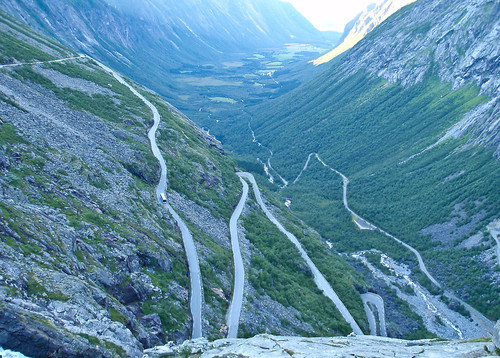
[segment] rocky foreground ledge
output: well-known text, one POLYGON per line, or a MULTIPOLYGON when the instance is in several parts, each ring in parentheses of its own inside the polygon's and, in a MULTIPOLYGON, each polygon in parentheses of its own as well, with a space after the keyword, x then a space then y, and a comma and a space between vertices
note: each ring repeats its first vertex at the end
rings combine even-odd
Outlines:
POLYGON ((188 357, 193 355, 197 357, 236 357, 240 358, 251 357, 292 357, 296 358, 309 357, 327 358, 344 357, 369 357, 373 358, 386 357, 411 358, 415 357, 440 358, 459 358, 498 357, 496 348, 490 339, 464 340, 446 340, 438 339, 411 341, 389 338, 369 336, 332 337, 324 338, 285 337, 266 335, 260 335, 247 339, 225 339, 209 342, 203 338, 189 341, 177 346, 169 345, 157 347, 145 351, 143 358, 152 358, 174 356, 188 357))

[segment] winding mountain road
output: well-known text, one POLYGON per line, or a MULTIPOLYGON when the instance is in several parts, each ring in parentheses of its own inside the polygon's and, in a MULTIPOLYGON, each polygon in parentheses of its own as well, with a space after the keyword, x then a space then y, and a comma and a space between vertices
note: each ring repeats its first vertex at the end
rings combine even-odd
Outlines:
POLYGON ((307 159, 303 168, 295 179, 294 178, 293 184, 297 184, 296 183, 300 178, 305 170, 307 170, 308 166, 312 156, 314 155, 314 153, 310 153, 307 159))
POLYGON ((244 281, 245 273, 238 235, 238 229, 237 224, 247 200, 249 189, 247 182, 240 177, 243 188, 242 195, 240 200, 230 219, 230 230, 232 250, 235 269, 234 278, 234 286, 232 300, 227 314, 228 338, 237 338, 238 334, 239 321, 241 312, 244 292, 244 281))
POLYGON ((289 182, 282 177, 279 172, 278 172, 272 167, 271 163, 271 159, 273 156, 273 151, 258 141, 252 128, 250 122, 248 122, 248 126, 252 136, 252 142, 265 149, 269 152, 269 156, 267 160, 267 163, 263 162, 260 158, 257 158, 257 162, 258 161, 263 165, 264 169, 265 172, 268 177, 268 180, 272 183, 274 183, 274 178, 272 174, 271 175, 271 171, 274 171, 277 176, 279 177, 283 184, 284 185, 280 186, 280 190, 286 188, 289 184, 289 182))
MULTIPOLYGON (((469 312, 476 323, 484 327, 488 332, 492 333, 494 324, 478 311, 462 300, 449 290, 445 290, 442 286, 428 271, 420 253, 414 248, 403 241, 367 221, 358 215, 349 207, 347 199, 347 190, 349 179, 342 173, 326 164, 317 153, 312 153, 322 165, 342 177, 343 181, 343 200, 345 208, 353 215, 355 221, 358 226, 362 225, 371 230, 376 230, 389 237, 409 250, 416 256, 420 269, 427 277, 431 282, 439 288, 443 289, 444 295, 462 304, 469 312)), ((306 163, 307 165, 312 154, 310 154, 306 163)))
POLYGON ((318 160, 325 167, 341 176, 343 180, 343 200, 345 208, 356 218, 358 219, 358 222, 362 222, 365 226, 370 227, 371 230, 377 230, 387 236, 391 238, 405 247, 411 251, 417 258, 420 270, 428 277, 430 281, 434 283, 437 287, 441 288, 440 283, 429 273, 421 256, 419 252, 411 246, 407 244, 401 240, 381 229, 362 218, 351 209, 348 204, 347 197, 347 188, 349 183, 349 179, 342 173, 326 164, 319 156, 316 152, 315 155, 318 160))
POLYGON ((267 208, 263 201, 257 184, 252 174, 239 172, 237 175, 250 181, 256 199, 259 205, 267 217, 297 248, 311 270, 314 277, 314 280, 317 286, 323 293, 327 297, 333 302, 343 317, 351 327, 354 333, 358 335, 363 335, 363 333, 358 325, 348 310, 328 282, 309 257, 296 237, 291 233, 285 229, 282 225, 267 208))
POLYGON ((94 60, 107 72, 111 74, 116 80, 130 89, 132 93, 148 106, 153 113, 154 123, 148 133, 148 137, 150 141, 152 152, 160 164, 161 170, 161 174, 159 183, 156 188, 156 199, 165 206, 176 222, 180 230, 187 257, 190 277, 191 296, 190 299, 190 307, 193 320, 192 339, 203 337, 202 330, 202 287, 201 272, 197 253, 193 238, 186 224, 168 202, 163 203, 160 196, 161 193, 166 193, 167 185, 167 168, 166 163, 156 143, 156 134, 161 118, 157 108, 134 88, 122 78, 119 74, 98 61, 94 60))
POLYGON ((377 326, 375 317, 373 311, 368 304, 369 303, 375 306, 377 310, 379 325, 379 330, 380 336, 387 337, 386 323, 385 316, 385 311, 383 298, 379 295, 369 292, 361 295, 361 296, 369 322, 370 326, 371 335, 377 335, 377 326))
POLYGON ((0 69, 4 68, 8 68, 21 66, 26 65, 33 65, 50 63, 54 63, 63 62, 69 60, 79 59, 84 58, 88 58, 88 56, 84 55, 77 55, 79 56, 75 56, 58 59, 51 60, 45 61, 39 61, 28 63, 17 63, 0 65, 0 69))
MULTIPOLYGON (((377 324, 375 316, 373 311, 366 301, 363 299, 363 304, 365 312, 366 315, 368 320, 370 332, 370 335, 375 336, 377 335, 377 324)), ((361 294, 361 298, 364 298, 362 296, 361 294)))
POLYGON ((356 224, 363 230, 376 230, 377 228, 376 226, 370 223, 366 220, 362 218, 351 209, 348 204, 347 197, 347 188, 349 180, 344 174, 333 168, 329 166, 321 159, 317 153, 314 153, 315 156, 320 163, 325 167, 329 169, 337 174, 342 177, 343 181, 343 200, 344 206, 351 214, 356 224))

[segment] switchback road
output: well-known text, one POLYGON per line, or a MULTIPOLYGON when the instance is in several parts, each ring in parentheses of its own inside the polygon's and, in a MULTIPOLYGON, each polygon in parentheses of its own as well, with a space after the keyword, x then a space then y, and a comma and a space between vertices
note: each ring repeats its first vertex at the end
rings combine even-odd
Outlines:
POLYGON ((249 173, 236 173, 242 178, 249 180, 252 185, 254 194, 259 205, 267 217, 297 248, 309 267, 313 275, 315 283, 325 296, 329 298, 335 305, 343 317, 351 327, 354 333, 358 335, 363 335, 363 333, 358 325, 348 310, 328 282, 309 257, 296 237, 284 228, 282 224, 277 220, 264 203, 261 196, 260 191, 253 175, 249 173))
POLYGON ((377 335, 377 327, 375 318, 373 310, 368 306, 368 302, 369 303, 376 307, 377 312, 378 316, 379 328, 379 335, 382 336, 387 337, 386 323, 385 316, 385 311, 383 298, 379 295, 369 292, 361 295, 369 321, 371 334, 373 335, 377 335))
POLYGON ((228 338, 237 338, 238 334, 239 319, 241 313, 244 291, 244 280, 245 274, 243 262, 241 254, 240 245, 238 234, 238 228, 237 224, 247 200, 249 189, 247 182, 240 177, 240 180, 243 186, 243 192, 240 200, 230 219, 230 230, 232 250, 235 269, 234 278, 234 286, 232 300, 227 315, 228 338))
MULTIPOLYGON (((462 300, 449 290, 444 289, 440 283, 429 273, 420 253, 413 247, 391 234, 372 224, 358 215, 349 207, 347 199, 347 190, 349 179, 342 173, 326 164, 317 153, 311 153, 308 157, 305 168, 307 168, 311 155, 315 155, 318 161, 325 167, 342 177, 343 181, 343 200, 345 208, 352 214, 355 221, 358 226, 362 225, 371 230, 377 230, 402 245, 413 253, 417 259, 420 270, 424 273, 431 282, 439 288, 443 289, 444 293, 447 297, 457 301, 463 305, 469 312, 477 324, 483 326, 488 332, 492 332, 494 324, 478 311, 462 300)), ((301 173, 304 171, 304 168, 301 173)))

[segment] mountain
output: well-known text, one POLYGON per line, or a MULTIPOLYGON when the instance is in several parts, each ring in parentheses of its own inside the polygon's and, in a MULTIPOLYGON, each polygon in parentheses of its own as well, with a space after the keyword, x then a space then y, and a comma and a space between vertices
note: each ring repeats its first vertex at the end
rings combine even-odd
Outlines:
MULTIPOLYGON (((143 349, 170 340, 181 340, 191 335, 188 289, 189 276, 181 238, 174 221, 155 199, 154 189, 159 178, 160 168, 150 149, 147 132, 152 124, 152 114, 149 108, 125 86, 91 60, 21 25, 2 13, 0 26, 2 63, 0 87, 1 215, 1 275, 0 346, 21 351, 30 357, 55 356, 139 356, 143 349)), ((134 85, 155 104, 163 117, 158 140, 161 148, 179 159, 169 162, 172 205, 189 205, 191 215, 196 212, 211 219, 213 228, 210 234, 199 233, 195 238, 203 237, 202 271, 211 270, 208 262, 230 253, 223 245, 225 228, 221 218, 230 213, 232 204, 238 194, 239 184, 233 173, 233 162, 221 154, 215 143, 191 122, 183 118, 156 94, 134 85), (189 179, 175 180, 184 171, 190 171, 189 179), (181 191, 192 195, 181 197, 181 191), (215 208, 207 207, 209 199, 215 208)), ((213 314, 226 309, 223 302, 213 303, 210 288, 225 286, 214 277, 206 277, 208 306, 213 314)), ((231 276, 229 269, 225 279, 229 281, 231 276)), ((200 229, 207 231, 208 223, 200 229)))
POLYGON ((383 0, 377 4, 375 3, 368 6, 365 11, 359 14, 346 25, 338 46, 331 51, 315 60, 312 62, 317 66, 326 63, 330 61, 339 55, 353 47, 378 25, 401 8, 415 1, 416 0, 383 0))
POLYGON ((35 4, 27 1, 7 1, 2 3, 2 8, 45 32, 55 36, 65 43, 93 56, 106 56, 122 66, 133 63, 137 65, 144 59, 162 61, 157 65, 186 63, 212 59, 223 56, 234 51, 238 52, 290 42, 312 40, 320 33, 288 3, 277 1, 265 1, 261 0, 245 1, 212 0, 208 1, 190 0, 182 2, 150 0, 139 2, 127 0, 88 0, 76 3, 40 1, 35 4))
MULTIPOLYGON (((203 335, 211 340, 226 337, 228 307, 233 296, 234 266, 229 224, 242 194, 242 183, 236 174, 236 161, 225 155, 220 143, 151 90, 123 77, 90 57, 82 55, 0 12, 0 332, 0 347, 18 351, 32 357, 85 357, 140 356, 145 349, 171 341, 180 343, 194 335, 195 318, 193 306, 195 291, 199 288, 200 318, 203 335), (167 167, 164 171, 150 147, 150 139, 154 137, 167 167), (163 191, 160 178, 166 179, 167 190, 163 191), (193 279, 198 272, 201 277, 199 285, 193 279), (191 259, 194 251, 198 270, 191 259)), ((238 334, 244 338, 268 331, 284 335, 345 335, 353 331, 334 303, 319 289, 315 278, 321 269, 322 284, 334 289, 363 331, 369 331, 361 294, 375 289, 339 255, 328 247, 320 235, 297 218, 270 192, 263 187, 263 198, 249 195, 237 225, 246 276, 238 334), (295 244, 267 218, 271 212, 294 235, 295 244), (268 208, 267 214, 260 209, 264 200, 268 208), (296 249, 303 244, 303 252, 296 249)), ((387 299, 389 335, 408 336, 414 331, 426 334, 421 318, 412 315, 406 303, 387 299)))
POLYGON ((7 0, 0 3, 0 8, 47 35, 55 38, 64 44, 97 59, 158 92, 199 123, 216 112, 215 106, 226 103, 227 109, 239 111, 238 103, 251 97, 258 101, 270 96, 275 96, 296 86, 311 77, 297 70, 278 79, 268 75, 283 69, 283 63, 314 59, 333 45, 340 34, 323 33, 315 29, 290 3, 277 0, 191 0, 184 1, 166 0, 148 0, 144 1, 122 0, 49 1, 7 0))
MULTIPOLYGON (((350 50, 336 58, 321 76, 285 96, 256 107, 243 107, 247 112, 217 128, 239 161, 229 158, 218 141, 154 92, 97 61, 36 32, 2 12, 0 16, 0 336, 0 346, 35 357, 140 356, 151 347, 198 338, 175 347, 181 356, 197 350, 196 341, 208 349, 233 350, 227 340, 205 343, 232 334, 245 338, 261 333, 304 336, 296 339, 281 338, 283 347, 270 335, 253 339, 287 356, 298 341, 319 350, 307 336, 347 335, 351 332, 410 339, 433 338, 476 338, 496 334, 491 321, 499 318, 499 292, 496 247, 499 229, 498 164, 498 3, 484 0, 453 1, 421 0, 395 13, 350 50), (239 320, 233 324, 233 301, 241 307, 239 320), (242 172, 240 168, 254 169, 257 178, 242 172)), ((353 337, 345 342, 388 342, 388 349, 399 351, 402 345, 432 350, 437 341, 411 342, 353 337)), ((59 9, 106 9, 99 16, 113 16, 116 4, 88 1, 59 3, 59 9)), ((446 344, 447 350, 465 343, 477 354, 477 348, 493 349, 488 339, 446 344)), ((115 19, 127 23, 139 10, 128 2, 115 19)), ((306 44, 293 44, 293 51, 301 52, 306 44)), ((84 43, 87 37, 73 36, 84 43)))
POLYGON ((222 128, 216 134, 243 163, 257 156, 274 177, 274 187, 290 204, 290 208, 342 252, 359 257, 359 251, 377 250, 370 263, 379 265, 388 256, 409 266, 415 278, 448 303, 443 293, 450 290, 494 321, 500 318, 500 297, 495 234, 500 212, 499 181, 500 176, 499 85, 500 74, 498 37, 500 5, 497 1, 449 1, 421 0, 403 8, 378 26, 353 48, 333 60, 329 69, 317 78, 280 98, 260 106, 246 109, 250 115, 234 119, 232 128, 222 128), (440 288, 425 277, 417 256, 393 237, 417 249, 440 288), (358 215, 366 220, 360 224, 365 230, 357 230, 358 215), (356 216, 345 209, 346 201, 356 216))

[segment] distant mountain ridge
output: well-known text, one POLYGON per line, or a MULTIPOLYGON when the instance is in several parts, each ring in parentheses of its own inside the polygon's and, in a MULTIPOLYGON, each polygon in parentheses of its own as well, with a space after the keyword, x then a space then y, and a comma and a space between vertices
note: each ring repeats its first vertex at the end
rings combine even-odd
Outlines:
POLYGON ((150 0, 141 1, 123 0, 87 0, 75 2, 42 0, 35 2, 24 0, 5 0, 0 3, 0 8, 48 35, 53 36, 65 44, 101 60, 146 84, 151 83, 153 78, 162 77, 168 79, 169 72, 186 64, 202 65, 216 59, 225 58, 231 53, 281 45, 288 42, 306 42, 323 38, 328 43, 328 37, 317 30, 289 3, 276 0, 204 0, 168 1, 150 0))
POLYGON ((342 37, 338 46, 328 53, 313 61, 314 65, 320 65, 326 63, 354 46, 366 36, 371 31, 378 25, 401 8, 417 0, 383 0, 377 4, 375 3, 369 5, 363 12, 359 14, 350 22, 346 26, 342 37))
POLYGON ((148 51, 148 54, 158 56, 154 51, 172 51, 169 55, 175 63, 176 56, 188 57, 181 61, 207 59, 226 53, 259 47, 264 47, 279 43, 298 41, 305 41, 319 35, 318 31, 299 13, 289 3, 276 0, 269 1, 257 0, 248 1, 210 0, 163 1, 153 0, 138 1, 122 0, 88 0, 76 2, 56 1, 39 1, 35 3, 23 0, 19 1, 2 1, 1 8, 43 31, 53 35, 65 43, 90 54, 98 54, 102 51, 108 51, 120 60, 122 56, 131 61, 126 52, 121 53, 121 48, 132 51, 148 51))
POLYGON ((277 80, 266 75, 282 69, 282 58, 288 62, 297 62, 300 57, 311 60, 327 49, 331 48, 341 34, 330 32, 320 32, 289 3, 278 0, 140 0, 84 0, 80 1, 50 0, 6 0, 0 2, 0 8, 45 34, 76 50, 91 56, 158 92, 199 124, 215 112, 211 110, 215 100, 228 97, 238 103, 251 97, 256 101, 285 92, 312 77, 301 70, 285 71, 284 77, 277 80), (286 56, 279 56, 279 51, 284 52, 286 56), (295 46, 298 50, 287 50, 295 46))

